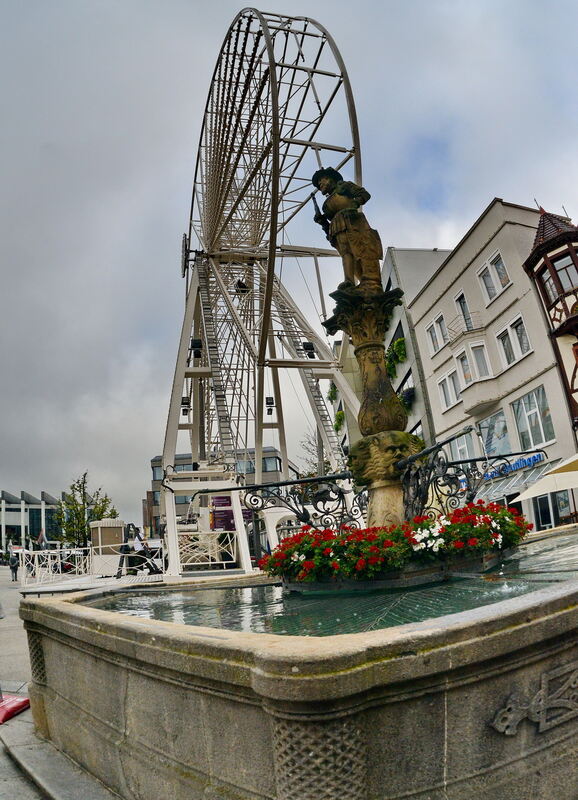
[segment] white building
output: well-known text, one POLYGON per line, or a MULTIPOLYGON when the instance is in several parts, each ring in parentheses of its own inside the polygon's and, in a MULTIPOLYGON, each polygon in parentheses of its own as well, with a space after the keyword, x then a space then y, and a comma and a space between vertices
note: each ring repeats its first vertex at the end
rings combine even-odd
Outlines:
MULTIPOLYGON (((414 296, 407 299, 407 307, 413 326, 427 389, 433 427, 438 441, 472 424, 480 432, 489 456, 540 449, 545 453, 529 461, 522 456, 511 459, 513 467, 507 475, 490 476, 479 496, 511 504, 515 496, 537 480, 542 473, 577 451, 575 432, 558 364, 549 337, 549 330, 536 292, 523 267, 533 248, 540 216, 540 211, 494 199, 452 252, 414 296)), ((524 502, 523 512, 541 529, 563 522, 575 509, 571 493, 561 492, 524 502)), ((467 433, 451 445, 453 459, 466 459, 484 455, 477 436, 467 433)))

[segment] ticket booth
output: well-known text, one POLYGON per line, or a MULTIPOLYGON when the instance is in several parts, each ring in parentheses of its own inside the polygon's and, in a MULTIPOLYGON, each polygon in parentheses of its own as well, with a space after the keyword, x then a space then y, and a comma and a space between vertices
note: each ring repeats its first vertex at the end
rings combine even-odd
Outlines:
POLYGON ((120 549, 124 539, 124 522, 119 519, 106 518, 101 520, 90 522, 92 554, 92 573, 105 576, 112 576, 116 574, 121 553, 120 549))

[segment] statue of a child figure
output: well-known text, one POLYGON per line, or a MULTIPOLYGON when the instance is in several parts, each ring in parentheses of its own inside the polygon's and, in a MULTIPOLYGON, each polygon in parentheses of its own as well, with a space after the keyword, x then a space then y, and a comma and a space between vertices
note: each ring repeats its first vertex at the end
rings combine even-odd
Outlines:
POLYGON ((340 285, 340 289, 355 285, 356 281, 363 285, 372 284, 377 290, 382 290, 381 271, 380 261, 383 257, 383 250, 378 232, 370 227, 366 216, 358 209, 370 199, 370 194, 362 187, 352 182, 344 181, 342 175, 333 168, 329 167, 318 170, 312 177, 312 182, 326 198, 321 211, 317 211, 314 220, 322 226, 332 246, 337 249, 342 259, 345 279, 345 283, 340 285))

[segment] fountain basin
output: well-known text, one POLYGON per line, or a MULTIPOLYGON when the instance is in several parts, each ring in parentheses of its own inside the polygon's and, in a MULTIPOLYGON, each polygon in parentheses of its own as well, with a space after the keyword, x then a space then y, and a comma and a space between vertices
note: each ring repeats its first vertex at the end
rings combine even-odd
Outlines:
MULTIPOLYGON (((38 731, 127 800, 232 798, 247 800, 391 800, 403 797, 424 800, 527 800, 531 797, 575 800, 578 790, 575 762, 578 746, 578 703, 574 688, 578 675, 578 580, 573 579, 492 605, 393 628, 321 637, 281 635, 193 626, 129 616, 84 605, 106 592, 22 601, 21 612, 28 632, 33 672, 30 699, 38 731)), ((232 579, 223 579, 211 585, 229 587, 232 579)), ((235 580, 235 585, 255 584, 255 579, 235 580)))

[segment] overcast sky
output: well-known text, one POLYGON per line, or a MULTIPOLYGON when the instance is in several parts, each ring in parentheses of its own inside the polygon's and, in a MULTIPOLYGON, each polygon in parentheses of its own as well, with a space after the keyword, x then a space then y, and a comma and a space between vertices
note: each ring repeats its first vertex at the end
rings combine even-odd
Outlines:
MULTIPOLYGON (((0 66, 3 121, 0 128, 1 224, 1 300, 0 489, 57 494, 87 468, 93 488, 102 484, 126 521, 141 522, 140 501, 150 483, 150 457, 160 454, 183 307, 183 288, 179 270, 181 236, 188 223, 192 179, 203 109, 216 57, 228 27, 244 3, 189 0, 0 0, 0 66)), ((570 0, 410 0, 317 0, 266 0, 265 10, 314 17, 331 31, 347 65, 357 105, 364 161, 364 183, 373 195, 371 221, 380 231, 385 245, 451 248, 494 197, 531 206, 534 198, 550 211, 578 216, 578 104, 576 100, 578 2, 570 0)))

